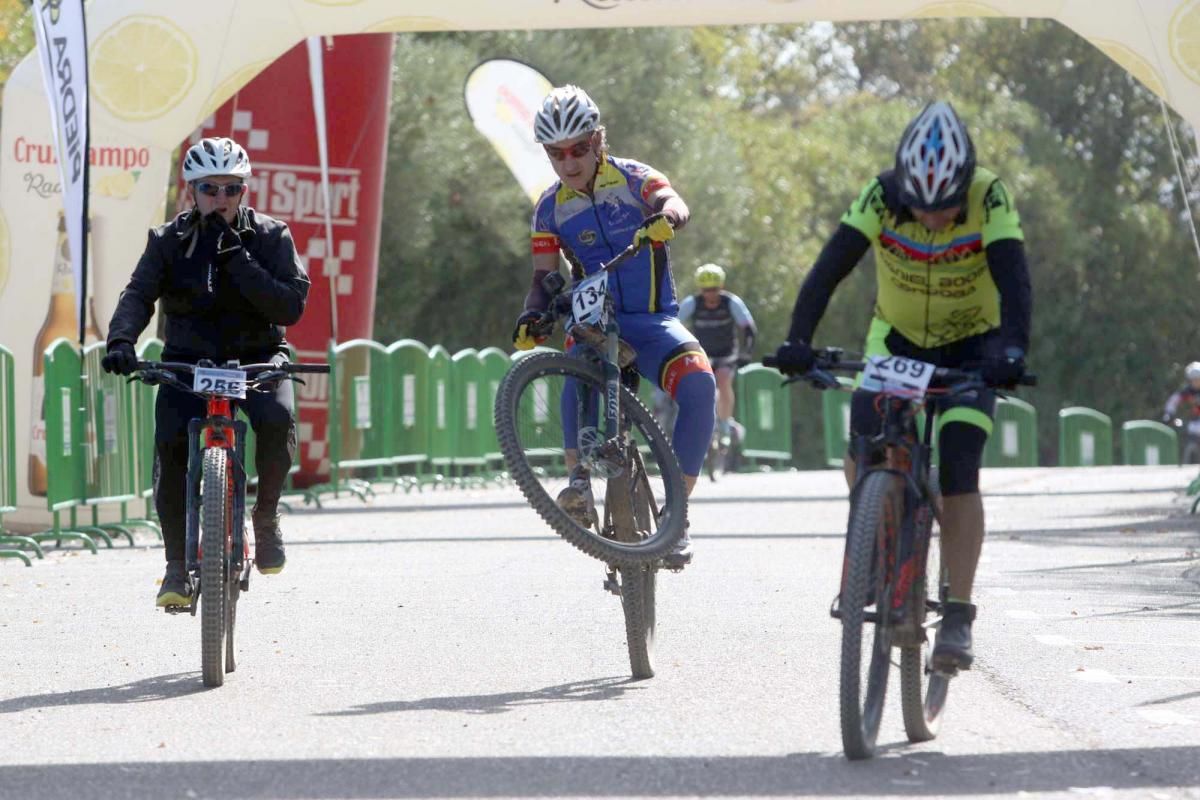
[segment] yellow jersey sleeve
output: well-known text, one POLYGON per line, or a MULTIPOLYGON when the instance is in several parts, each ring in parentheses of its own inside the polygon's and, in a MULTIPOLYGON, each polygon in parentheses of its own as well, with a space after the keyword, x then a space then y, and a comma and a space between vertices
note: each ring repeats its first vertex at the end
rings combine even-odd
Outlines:
POLYGON ((1003 182, 998 177, 987 184, 983 199, 983 217, 981 229, 983 247, 985 248, 993 242, 1005 239, 1025 240, 1020 224, 1020 219, 1011 196, 1003 182))
POLYGON ((873 242, 877 240, 883 228, 883 220, 886 209, 883 196, 883 188, 878 178, 873 178, 866 186, 854 202, 841 218, 840 222, 856 229, 873 242))

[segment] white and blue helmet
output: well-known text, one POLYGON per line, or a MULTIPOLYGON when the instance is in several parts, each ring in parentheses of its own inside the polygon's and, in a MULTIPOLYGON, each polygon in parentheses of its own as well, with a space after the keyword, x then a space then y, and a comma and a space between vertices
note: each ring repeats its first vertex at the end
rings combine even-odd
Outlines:
POLYGON ((923 211, 940 210, 964 203, 969 190, 975 167, 975 149, 966 128, 950 104, 943 101, 930 102, 905 130, 896 153, 895 173, 901 192, 901 202, 905 205, 923 211))
POLYGON ((245 178, 251 174, 251 167, 248 155, 243 147, 230 138, 211 138, 204 138, 189 148, 184 157, 182 167, 184 181, 189 182, 213 176, 235 176, 245 178))
POLYGON ((584 90, 574 85, 566 85, 553 89, 546 97, 534 117, 535 142, 542 144, 552 144, 570 139, 596 130, 599 126, 600 112, 596 104, 584 90))

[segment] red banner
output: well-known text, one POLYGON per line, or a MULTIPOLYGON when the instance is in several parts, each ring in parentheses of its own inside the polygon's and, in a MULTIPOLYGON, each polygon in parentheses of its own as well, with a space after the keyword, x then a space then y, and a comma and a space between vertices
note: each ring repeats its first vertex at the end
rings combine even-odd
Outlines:
MULTIPOLYGON (((183 147, 206 136, 229 136, 245 146, 253 164, 246 204, 288 224, 312 283, 304 318, 286 334, 303 361, 325 361, 331 335, 331 290, 337 302, 338 339, 372 338, 389 110, 393 37, 391 33, 334 37, 323 53, 333 244, 326 243, 325 208, 306 47, 303 41, 264 70, 214 113, 183 147)), ((297 385, 302 485, 328 473, 325 427, 329 396, 327 375, 308 375, 305 386, 297 385)))

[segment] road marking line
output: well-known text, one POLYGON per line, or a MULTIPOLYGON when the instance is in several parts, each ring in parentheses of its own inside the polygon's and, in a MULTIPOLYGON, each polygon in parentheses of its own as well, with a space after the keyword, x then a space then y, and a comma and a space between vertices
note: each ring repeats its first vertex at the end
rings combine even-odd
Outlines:
POLYGON ((1147 721, 1158 724, 1179 725, 1191 725, 1195 724, 1195 720, 1188 716, 1166 709, 1138 709, 1137 713, 1147 721))
POLYGON ((1093 669, 1081 668, 1071 673, 1071 677, 1080 681, 1096 683, 1118 683, 1118 678, 1112 674, 1102 669, 1093 669))
POLYGON ((1008 617, 1015 619, 1032 620, 1041 619, 1041 615, 1033 611, 1022 609, 1010 609, 1005 612, 1008 617))
POLYGON ((1035 635, 1035 640, 1046 646, 1059 647, 1069 646, 1073 644, 1072 640, 1060 635, 1049 634, 1035 635))

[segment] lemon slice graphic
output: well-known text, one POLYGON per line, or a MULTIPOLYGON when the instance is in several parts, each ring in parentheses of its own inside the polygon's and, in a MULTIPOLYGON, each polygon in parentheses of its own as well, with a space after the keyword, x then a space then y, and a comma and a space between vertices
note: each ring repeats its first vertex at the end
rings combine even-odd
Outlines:
POLYGON ((1115 41, 1100 39, 1090 39, 1091 43, 1107 55, 1146 87, 1161 97, 1166 97, 1166 87, 1161 75, 1144 57, 1125 45, 1115 41))
POLYGON ((1200 2, 1193 0, 1179 7, 1172 16, 1168 29, 1168 40, 1170 55, 1180 69, 1191 81, 1200 83, 1200 2))
POLYGON ((141 15, 134 15, 123 19, 97 37, 91 47, 91 87, 93 96, 116 117, 126 120, 141 121, 158 118, 172 109, 184 98, 194 83, 197 70, 197 51, 192 41, 178 26, 164 18, 141 15))

